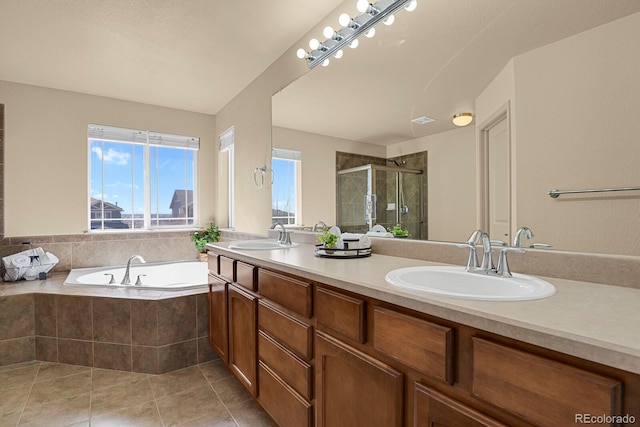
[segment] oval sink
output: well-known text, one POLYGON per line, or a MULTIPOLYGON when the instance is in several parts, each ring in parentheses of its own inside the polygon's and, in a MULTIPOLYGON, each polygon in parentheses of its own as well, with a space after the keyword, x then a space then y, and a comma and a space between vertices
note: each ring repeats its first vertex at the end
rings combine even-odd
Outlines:
POLYGON ((229 246, 230 249, 253 250, 267 250, 284 249, 293 247, 298 246, 298 243, 294 243, 286 245, 281 244, 275 240, 268 240, 263 240, 238 241, 231 243, 229 246))
POLYGON ((555 287, 546 281, 527 275, 513 273, 512 277, 493 276, 466 272, 463 267, 453 266, 423 266, 421 267, 412 267, 393 270, 386 275, 385 280, 392 285, 440 296, 465 299, 497 301, 519 301, 545 298, 555 294, 555 287))

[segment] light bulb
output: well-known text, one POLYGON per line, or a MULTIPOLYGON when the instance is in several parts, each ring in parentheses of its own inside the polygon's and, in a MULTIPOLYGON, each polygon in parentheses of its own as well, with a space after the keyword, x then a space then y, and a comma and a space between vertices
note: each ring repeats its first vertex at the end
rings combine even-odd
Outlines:
POLYGON ((389 26, 393 24, 395 20, 395 16, 394 15, 390 15, 390 16, 386 18, 383 22, 385 25, 389 26))
POLYGON ((304 48, 301 48, 297 50, 296 54, 299 59, 302 59, 306 57, 307 53, 304 48))
POLYGON ((349 45, 350 48, 354 49, 358 47, 359 43, 358 39, 354 39, 349 45))
POLYGON ((369 8, 370 4, 368 0, 358 0, 356 6, 357 10, 362 13, 366 12, 369 8))
POLYGON ((343 55, 343 51, 341 49, 337 51, 334 55, 334 56, 336 59, 340 59, 343 55))
POLYGON ((324 67, 328 66, 330 62, 329 59, 325 59, 322 63, 323 68, 324 67))
POLYGON ((417 0, 411 0, 407 6, 405 6, 405 10, 411 12, 415 10, 417 6, 417 0))
POLYGON ((323 31, 323 34, 325 38, 329 39, 333 38, 334 33, 335 33, 334 29, 330 26, 326 26, 323 31))
POLYGON ((344 13, 339 16, 339 24, 343 27, 344 27, 348 26, 351 22, 351 18, 349 14, 345 13, 344 13))
POLYGON ((309 41, 309 47, 313 50, 315 50, 319 48, 320 44, 320 42, 316 39, 314 38, 309 41))
POLYGON ((375 28, 370 28, 365 34, 365 35, 367 38, 371 38, 375 36, 375 28))

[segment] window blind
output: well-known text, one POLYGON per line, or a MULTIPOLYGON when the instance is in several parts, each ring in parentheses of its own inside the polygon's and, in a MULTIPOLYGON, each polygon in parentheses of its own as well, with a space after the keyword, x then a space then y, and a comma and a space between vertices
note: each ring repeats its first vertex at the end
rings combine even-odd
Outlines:
POLYGON ((234 125, 223 132, 219 135, 220 145, 220 151, 222 152, 227 150, 234 145, 235 135, 235 130, 234 125))
POLYGON ((272 148, 272 158, 275 158, 285 160, 289 160, 300 161, 302 160, 300 151, 286 149, 276 148, 272 148))
POLYGON ((172 147, 195 150, 199 150, 199 138, 195 137, 147 131, 123 128, 102 125, 88 124, 88 138, 97 140, 134 143, 139 144, 148 144, 152 146, 157 146, 172 147))

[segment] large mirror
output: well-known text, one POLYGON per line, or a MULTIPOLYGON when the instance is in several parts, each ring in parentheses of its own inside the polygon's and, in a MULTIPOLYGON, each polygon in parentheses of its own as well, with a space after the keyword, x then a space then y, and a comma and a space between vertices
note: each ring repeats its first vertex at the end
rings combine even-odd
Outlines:
MULTIPOLYGON (((490 229, 492 238, 512 243, 518 228, 528 226, 535 236, 523 244, 547 243, 560 250, 640 256, 640 191, 568 194, 553 198, 546 193, 553 188, 564 190, 640 187, 640 121, 635 116, 640 110, 640 59, 635 42, 640 38, 640 2, 634 1, 569 0, 565 1, 485 0, 479 1, 421 0, 414 12, 399 11, 392 26, 381 25, 372 39, 361 37, 358 49, 347 49, 342 59, 332 59, 330 65, 312 70, 273 96, 273 147, 301 152, 302 224, 311 225, 319 219, 329 224, 346 221, 338 217, 341 207, 340 171, 372 165, 390 175, 393 169, 423 171, 422 184, 405 184, 404 197, 410 192, 420 191, 422 229, 413 229, 410 237, 444 241, 463 241, 475 227, 490 229), (460 129, 452 124, 453 114, 473 112, 473 123, 460 129), (423 116, 435 120, 426 124, 411 122, 423 116)), ((405 210, 416 213, 404 200, 379 197, 377 217, 405 210)), ((356 16, 355 1, 344 3, 344 12, 356 16)), ((386 218, 384 224, 394 223, 399 216, 386 218)), ((365 225, 365 215, 356 214, 365 225)))

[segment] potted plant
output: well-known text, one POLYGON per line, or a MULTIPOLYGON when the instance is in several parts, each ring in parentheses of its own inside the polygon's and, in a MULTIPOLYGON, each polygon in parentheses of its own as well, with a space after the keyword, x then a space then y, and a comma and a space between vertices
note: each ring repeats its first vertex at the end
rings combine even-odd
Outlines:
POLYGON ((194 243, 199 253, 199 258, 202 262, 207 260, 207 253, 206 244, 219 241, 220 233, 218 227, 212 224, 210 226, 201 231, 196 231, 191 235, 191 239, 194 243))
POLYGON ((406 238, 410 235, 407 229, 402 229, 402 227, 398 224, 392 228, 387 229, 394 237, 399 238, 406 238))

